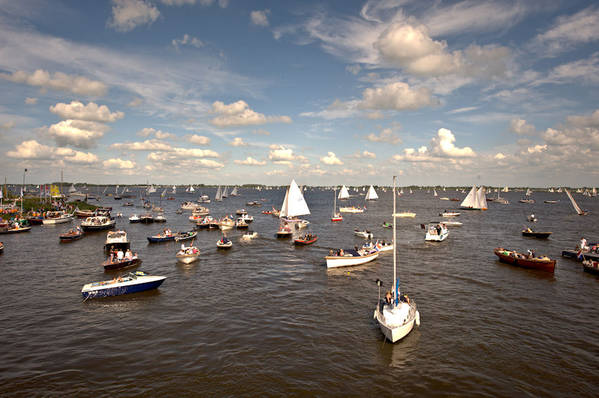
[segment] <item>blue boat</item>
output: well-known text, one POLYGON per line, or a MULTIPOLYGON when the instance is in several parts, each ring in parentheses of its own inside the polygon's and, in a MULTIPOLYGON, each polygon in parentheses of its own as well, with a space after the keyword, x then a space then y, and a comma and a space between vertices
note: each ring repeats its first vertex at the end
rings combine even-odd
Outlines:
POLYGON ((81 291, 84 298, 93 298, 114 296, 135 293, 155 289, 159 287, 165 280, 167 276, 154 276, 142 271, 130 272, 127 276, 122 277, 118 277, 111 280, 89 283, 84 285, 81 291))
POLYGON ((147 238, 150 244, 151 243, 157 243, 170 241, 174 241, 177 235, 169 233, 162 233, 160 234, 148 237, 147 238))

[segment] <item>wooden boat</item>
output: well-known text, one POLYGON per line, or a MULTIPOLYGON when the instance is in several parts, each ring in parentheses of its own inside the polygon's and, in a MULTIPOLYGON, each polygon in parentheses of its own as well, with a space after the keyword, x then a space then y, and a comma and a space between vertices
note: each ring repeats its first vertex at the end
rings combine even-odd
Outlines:
POLYGON ((237 210, 236 211, 236 215, 241 215, 239 216, 247 214, 247 210, 243 209, 239 209, 237 210))
POLYGON ((294 244, 299 246, 312 244, 318 240, 318 236, 316 235, 310 234, 306 234, 306 235, 299 237, 298 238, 294 240, 294 244))
POLYGON ((12 234, 17 233, 28 232, 32 229, 31 228, 30 226, 22 226, 18 225, 12 227, 0 229, 0 234, 12 234))
POLYGON ((122 295, 140 292, 158 288, 165 280, 167 276, 154 276, 142 271, 130 272, 126 277, 119 277, 112 280, 89 283, 83 286, 81 291, 82 295, 85 299, 122 295))
POLYGON ((235 223, 235 227, 238 229, 248 229, 249 225, 241 218, 239 218, 235 223))
POLYGON ((197 247, 193 246, 186 247, 182 246, 181 250, 175 255, 178 261, 185 264, 189 264, 198 260, 200 255, 200 251, 197 247))
POLYGON ((282 223, 279 228, 279 229, 276 234, 277 238, 288 238, 292 236, 292 230, 289 224, 285 223, 282 223))
POLYGON ((75 217, 83 219, 90 217, 93 217, 95 214, 95 212, 91 210, 81 210, 77 209, 73 213, 75 217))
POLYGON ((148 237, 147 236, 147 240, 151 243, 160 243, 170 241, 174 241, 176 237, 176 235, 171 233, 170 231, 166 231, 159 234, 148 237))
POLYGON ((361 230, 355 229, 354 232, 354 234, 363 238, 368 239, 372 239, 374 235, 373 234, 373 233, 368 230, 361 230))
POLYGON ((559 203, 559 200, 544 200, 544 203, 551 204, 555 204, 559 203))
POLYGON ((138 266, 142 263, 142 260, 136 257, 134 257, 129 259, 125 258, 119 261, 115 259, 116 260, 110 261, 110 258, 102 264, 105 270, 114 270, 128 268, 138 266))
POLYGON ((195 231, 188 231, 186 232, 179 232, 176 234, 175 235, 175 241, 183 241, 192 239, 196 237, 197 236, 197 232, 195 231))
POLYGON ((541 257, 532 257, 510 250, 502 248, 497 248, 493 250, 501 262, 507 263, 525 268, 542 270, 549 272, 554 272, 556 261, 545 256, 541 257))
POLYGON ((534 231, 529 228, 527 228, 522 231, 522 235, 527 237, 531 237, 545 239, 549 237, 552 233, 553 232, 540 232, 534 231))
POLYGON ((61 242, 67 242, 76 240, 80 239, 84 236, 84 232, 79 228, 75 228, 70 230, 66 233, 59 235, 59 238, 61 242))
POLYGON ((4 249, 4 245, 3 242, 0 242, 0 253, 3 253, 4 249))
POLYGON ((95 216, 93 217, 89 217, 84 220, 81 224, 81 228, 85 231, 98 231, 103 230, 115 228, 116 220, 106 216, 95 216))
POLYGON ((599 262, 593 260, 587 259, 582 262, 584 269, 584 271, 592 274, 599 275, 599 262))
POLYGON ((232 229, 235 225, 235 221, 227 216, 225 216, 219 223, 219 228, 222 230, 227 230, 232 229))
POLYGON ((30 225, 42 225, 43 223, 43 217, 41 216, 31 216, 27 218, 27 222, 28 221, 30 225))
POLYGON ((228 239, 229 238, 224 237, 219 240, 216 243, 217 248, 222 249, 228 249, 232 247, 233 246, 233 242, 228 239))
POLYGON ((379 253, 380 252, 376 251, 368 252, 364 250, 357 251, 352 249, 346 250, 340 250, 335 253, 331 253, 331 255, 325 257, 327 268, 334 268, 341 267, 358 265, 367 263, 374 260, 378 257, 379 253))

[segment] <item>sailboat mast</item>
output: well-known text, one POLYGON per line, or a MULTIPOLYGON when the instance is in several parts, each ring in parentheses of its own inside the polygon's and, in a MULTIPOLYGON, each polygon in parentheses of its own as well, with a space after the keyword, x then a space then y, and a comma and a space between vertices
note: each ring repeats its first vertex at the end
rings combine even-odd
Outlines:
POLYGON ((334 206, 332 214, 333 217, 335 217, 336 209, 336 186, 334 189, 334 206))
POLYGON ((397 305, 399 297, 399 292, 397 288, 396 270, 397 262, 397 258, 396 254, 397 250, 396 233, 396 176, 393 176, 393 280, 395 292, 395 305, 397 305))

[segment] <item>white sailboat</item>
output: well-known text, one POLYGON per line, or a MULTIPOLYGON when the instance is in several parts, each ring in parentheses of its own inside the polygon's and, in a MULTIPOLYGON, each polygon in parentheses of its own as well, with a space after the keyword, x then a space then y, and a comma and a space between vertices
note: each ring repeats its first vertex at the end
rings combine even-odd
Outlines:
POLYGON ((187 193, 191 193, 195 192, 195 190, 191 184, 186 190, 187 193))
POLYGON ((172 189, 171 193, 173 194, 176 194, 176 186, 174 185, 173 184, 172 189))
POLYGON ((486 199, 483 187, 482 187, 477 191, 476 185, 473 186, 465 198, 460 205, 461 208, 465 210, 486 210, 487 208, 486 199))
POLYGON ((305 222, 296 217, 311 214, 301 190, 293 179, 290 185, 287 189, 284 200, 279 215, 281 222, 277 236, 280 237, 286 237, 291 236, 292 233, 290 224, 305 222))
POLYGON ((482 185, 477 191, 477 201, 478 209, 483 210, 487 210, 486 190, 482 185))
POLYGON ((156 188, 152 185, 147 189, 147 194, 151 194, 156 192, 156 188))
POLYGON ((222 193, 222 198, 227 198, 228 196, 227 191, 227 187, 225 186, 222 193))
POLYGON ((350 199, 349 198, 350 196, 348 190, 345 185, 343 185, 338 196, 337 195, 337 199, 342 200, 350 199))
POLYGON ((337 207, 336 202, 337 198, 336 189, 334 189, 334 203, 332 215, 331 220, 333 222, 343 221, 343 218, 340 212, 337 211, 337 207))
POLYGON ((588 214, 588 211, 583 211, 576 202, 571 194, 567 188, 564 188, 564 192, 565 191, 573 206, 578 215, 584 215, 588 214))
POLYGON ((235 186, 230 194, 232 196, 238 196, 238 190, 237 186, 235 186))
POLYGON ((370 185, 369 189, 365 197, 365 200, 377 200, 378 198, 378 196, 373 186, 374 185, 370 185))
POLYGON ((509 190, 508 186, 505 186, 502 191, 503 192, 509 192, 509 190))
POLYGON ((433 189, 433 196, 436 197, 438 196, 436 189, 433 189))
POLYGON ((215 197, 215 201, 222 201, 222 195, 221 186, 218 186, 217 191, 215 197))
POLYGON ((380 292, 381 280, 376 280, 379 287, 379 300, 374 311, 374 318, 378 323, 382 332, 388 340, 394 343, 400 340, 409 334, 415 324, 420 326, 420 315, 414 301, 401 294, 399 287, 399 279, 397 276, 397 256, 396 233, 396 203, 395 186, 396 178, 394 175, 393 180, 394 184, 393 189, 393 268, 393 288, 394 294, 387 303, 381 303, 380 292))

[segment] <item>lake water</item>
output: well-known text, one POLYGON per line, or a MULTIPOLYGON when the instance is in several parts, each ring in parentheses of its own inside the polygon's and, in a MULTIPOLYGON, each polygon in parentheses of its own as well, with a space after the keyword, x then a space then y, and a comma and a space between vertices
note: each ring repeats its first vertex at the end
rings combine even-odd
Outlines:
MULTIPOLYGON (((0 258, 2 285, 0 292, 0 396, 12 396, 248 396, 278 395, 339 396, 595 396, 599 395, 597 330, 599 326, 599 278, 583 272, 581 263, 559 257, 562 249, 573 248, 582 236, 596 242, 599 199, 574 195, 582 208, 593 211, 589 216, 577 217, 564 193, 533 193, 536 204, 518 204, 522 191, 503 194, 511 204, 489 203, 489 211, 463 212, 457 219, 465 225, 450 228, 450 237, 443 243, 425 243, 421 223, 438 220, 438 213, 460 203, 442 201, 423 190, 400 197, 397 211, 412 210, 417 218, 399 220, 399 272, 402 290, 418 303, 422 325, 397 344, 386 342, 372 316, 377 299, 376 279, 381 278, 389 289, 393 273, 392 253, 382 253, 377 260, 362 266, 327 270, 324 257, 331 248, 351 248, 364 242, 353 234, 353 228, 369 228, 379 238, 390 240, 393 232, 380 224, 391 220, 392 194, 379 191, 380 200, 368 204, 365 214, 346 214, 342 223, 331 223, 333 191, 307 190, 304 195, 310 208, 311 231, 320 237, 315 245, 295 248, 290 240, 276 240, 277 219, 260 211, 282 206, 283 190, 260 191, 240 189, 241 196, 207 205, 216 218, 244 207, 256 218, 250 226, 260 237, 248 243, 240 242, 241 231, 228 233, 235 246, 229 251, 216 250, 219 231, 199 231, 195 242, 201 251, 201 261, 186 266, 176 263, 177 243, 149 244, 145 238, 168 227, 175 231, 192 229, 188 213, 175 214, 178 204, 207 192, 213 198, 215 189, 197 190, 195 195, 177 194, 175 201, 163 201, 167 224, 128 224, 127 216, 145 210, 105 197, 99 202, 125 214, 116 226, 125 229, 144 263, 138 269, 169 277, 158 290, 133 295, 83 301, 80 291, 84 283, 112 278, 119 273, 103 272, 105 232, 93 233, 74 243, 60 244, 57 236, 74 225, 35 226, 30 233, 0 236, 6 247, 0 258), (525 251, 530 247, 559 260, 554 274, 518 268, 498 262, 492 250, 498 246, 525 251), (520 234, 530 213, 539 217, 534 229, 554 231, 549 240, 526 239, 520 234), (265 199, 263 207, 246 207, 246 201, 265 199), (559 204, 544 204, 543 199, 560 199, 559 204)), ((440 191, 439 196, 463 198, 466 194, 440 191)), ((349 201, 361 206, 363 195, 349 201)))

